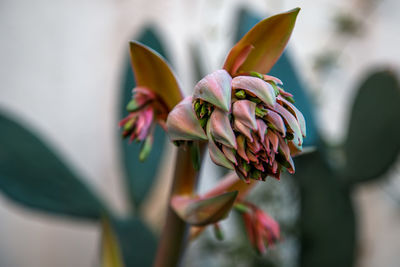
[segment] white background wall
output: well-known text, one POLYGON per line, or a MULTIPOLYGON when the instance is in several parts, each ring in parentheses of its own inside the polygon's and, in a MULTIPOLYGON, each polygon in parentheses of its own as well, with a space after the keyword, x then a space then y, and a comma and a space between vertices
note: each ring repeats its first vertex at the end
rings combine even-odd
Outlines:
MULTIPOLYGON (((336 1, 256 0, 249 1, 229 0, 150 0, 143 1, 111 0, 52 1, 48 0, 1 0, 0 8, 0 109, 16 116, 42 135, 67 161, 76 170, 114 207, 122 213, 126 210, 122 196, 121 173, 117 148, 117 93, 129 40, 146 22, 152 22, 158 26, 172 56, 174 65, 186 91, 193 87, 189 71, 187 43, 195 40, 202 43, 203 53, 209 70, 217 69, 221 65, 230 45, 233 22, 237 6, 245 4, 257 12, 272 14, 300 6, 302 10, 289 46, 297 66, 301 69, 304 80, 309 83, 320 107, 318 119, 322 129, 331 140, 340 141, 344 136, 347 123, 346 116, 353 94, 352 89, 363 74, 373 64, 390 64, 397 70, 399 66, 400 54, 399 16, 400 2, 395 0, 381 0, 375 10, 364 19, 368 30, 364 35, 349 42, 333 39, 331 19, 336 10, 345 10, 363 16, 355 6, 362 1, 336 1), (337 68, 326 78, 314 74, 312 57, 332 45, 343 47, 337 68)), ((0 196, 0 263, 7 267, 96 266, 98 249, 99 233, 96 226, 41 216, 18 207, 0 196)), ((398 208, 379 185, 372 185, 358 191, 355 196, 360 217, 362 237, 364 244, 359 266, 397 266, 400 257, 396 250, 400 244, 400 217, 398 208)))

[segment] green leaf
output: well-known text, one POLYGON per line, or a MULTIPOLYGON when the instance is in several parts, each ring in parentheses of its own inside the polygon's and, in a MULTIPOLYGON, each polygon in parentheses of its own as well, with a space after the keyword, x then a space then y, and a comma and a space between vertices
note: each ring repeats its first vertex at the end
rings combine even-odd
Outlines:
MULTIPOLYGON (((143 202, 155 180, 158 168, 164 149, 166 138, 165 132, 158 125, 155 130, 155 133, 151 151, 144 162, 140 162, 139 157, 141 149, 141 145, 137 143, 130 144, 127 140, 121 140, 122 152, 122 159, 127 189, 129 193, 132 205, 139 205, 143 202)), ((122 107, 120 118, 125 117, 128 113, 125 108, 127 104, 131 101, 132 95, 132 88, 136 85, 130 62, 127 62, 125 76, 121 91, 121 102, 120 106, 122 107)), ((137 40, 159 52, 161 55, 165 55, 165 51, 156 33, 153 28, 146 28, 137 40)))
MULTIPOLYGON (((313 105, 307 92, 305 84, 300 78, 299 74, 295 69, 291 60, 289 51, 285 51, 269 72, 270 75, 277 77, 283 81, 285 91, 292 93, 295 100, 295 106, 301 111, 305 118, 307 127, 307 136, 304 140, 303 146, 315 146, 319 141, 319 137, 313 114, 313 105)), ((235 40, 238 41, 255 25, 261 20, 261 17, 256 15, 244 8, 240 10, 238 21, 237 30, 235 36, 235 40)))
POLYGON ((267 73, 272 67, 281 55, 291 35, 298 13, 301 9, 297 8, 287 12, 276 15, 263 20, 252 28, 230 51, 224 64, 224 68, 231 74, 253 71, 263 73, 267 73), (241 65, 237 66, 237 61, 243 61, 241 65), (236 72, 235 68, 238 67, 236 72), (243 57, 245 57, 244 62, 243 57))
POLYGON ((152 266, 155 255, 157 245, 157 241, 154 235, 144 223, 140 219, 136 218, 129 218, 125 219, 111 219, 112 226, 120 247, 122 252, 124 262, 126 267, 135 266, 144 266, 142 267, 152 266))
POLYGON ((120 248, 120 245, 117 238, 115 233, 108 219, 104 218, 103 217, 102 224, 102 267, 123 267, 124 265, 122 256, 122 252, 120 248))
POLYGON ((345 143, 345 149, 346 161, 345 174, 351 183, 364 181, 373 179, 378 177, 385 173, 396 160, 400 149, 400 88, 399 83, 395 75, 390 71, 380 71, 372 74, 361 85, 353 105, 347 139, 345 143))
POLYGON ((293 178, 298 183, 300 191, 301 205, 299 224, 301 232, 300 239, 301 245, 300 266, 309 267, 320 267, 353 266, 356 247, 356 235, 355 216, 350 194, 350 189, 343 186, 341 179, 329 166, 321 152, 315 151, 295 158, 296 172, 293 178))
POLYGON ((66 215, 88 219, 98 219, 105 208, 100 201, 91 191, 62 161, 53 150, 31 132, 21 125, 0 114, 0 190, 7 196, 19 204, 42 211, 59 215, 66 215))

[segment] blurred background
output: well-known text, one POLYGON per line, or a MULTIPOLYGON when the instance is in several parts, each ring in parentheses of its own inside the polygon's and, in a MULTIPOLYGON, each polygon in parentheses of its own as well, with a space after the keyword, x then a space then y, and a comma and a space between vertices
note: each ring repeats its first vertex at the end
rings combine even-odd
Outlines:
MULTIPOLYGON (((227 53, 237 39, 260 19, 298 6, 302 8, 286 52, 273 71, 274 75, 281 78, 305 112, 310 138, 306 144, 319 149, 295 162, 298 174, 276 181, 268 181, 253 192, 251 198, 280 222, 283 233, 283 241, 261 257, 252 251, 234 214, 222 224, 227 239, 218 242, 209 230, 189 247, 182 266, 328 266, 320 263, 331 262, 333 266, 398 266, 400 258, 400 163, 398 159, 400 102, 398 81, 400 67, 399 0, 280 1, 274 0, 149 0, 145 1, 109 0, 90 1, 2 0, 0 4, 0 189, 4 192, 0 196, 0 267, 98 266, 100 262, 101 229, 98 222, 100 201, 116 216, 122 218, 135 214, 155 241, 162 225, 169 184, 171 180, 174 148, 161 133, 151 163, 160 163, 150 174, 142 174, 138 169, 144 169, 121 142, 120 133, 117 125, 134 83, 129 65, 129 40, 140 39, 165 56, 174 68, 186 93, 190 93, 197 80, 203 75, 221 67, 227 53), (147 185, 130 180, 126 176, 146 177, 147 185), (76 179, 70 184, 62 182, 63 175, 76 179), (86 200, 86 191, 95 196, 86 200), (32 152, 37 147, 41 152, 32 152)), ((207 159, 199 188, 201 192, 211 188, 222 172, 207 159)))

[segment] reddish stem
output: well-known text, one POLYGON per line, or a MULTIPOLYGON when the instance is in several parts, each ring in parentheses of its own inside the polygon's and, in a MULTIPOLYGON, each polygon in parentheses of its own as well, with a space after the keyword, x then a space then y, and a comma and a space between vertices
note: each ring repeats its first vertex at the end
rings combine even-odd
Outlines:
MULTIPOLYGON (((179 218, 171 207, 170 202, 173 195, 192 195, 195 191, 198 178, 198 172, 194 170, 191 158, 190 148, 179 148, 177 157, 176 158, 174 178, 169 198, 166 222, 161 235, 155 260, 154 267, 173 267, 178 266, 185 249, 188 239, 188 233, 189 225, 179 218)), ((203 155, 204 148, 204 144, 200 144, 201 155, 203 155)))

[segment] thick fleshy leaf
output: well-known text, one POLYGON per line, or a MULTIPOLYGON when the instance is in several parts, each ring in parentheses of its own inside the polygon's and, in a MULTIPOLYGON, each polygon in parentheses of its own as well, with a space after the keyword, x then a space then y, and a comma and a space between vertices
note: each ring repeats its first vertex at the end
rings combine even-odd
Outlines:
POLYGON ((222 151, 227 159, 229 159, 233 164, 237 165, 237 162, 234 151, 232 148, 222 145, 222 151))
POLYGON ((211 122, 212 121, 208 120, 206 129, 208 138, 209 139, 208 146, 210 157, 214 163, 220 166, 225 167, 232 170, 234 169, 234 167, 232 163, 217 146, 214 142, 213 137, 212 138, 210 127, 211 129, 211 122))
POLYGON ((106 209, 103 203, 92 191, 56 154, 53 150, 26 128, 10 119, 0 114, 0 189, 2 193, 17 203, 40 211, 58 215, 66 215, 84 219, 100 219, 101 215, 106 209))
POLYGON ((158 95, 170 110, 184 98, 174 73, 166 61, 157 52, 146 46, 133 40, 130 44, 131 60, 137 86, 142 86, 151 89, 158 95))
POLYGON ((282 53, 289 39, 293 29, 298 13, 301 9, 297 8, 287 12, 276 15, 263 20, 252 28, 230 51, 224 63, 224 67, 229 73, 233 74, 233 68, 235 65, 244 48, 250 45, 254 47, 247 56, 247 58, 239 68, 237 72, 257 71, 264 74, 268 72, 278 59, 282 53))
POLYGON ((171 205, 180 218, 192 225, 199 226, 215 223, 225 218, 226 218, 234 203, 238 193, 238 191, 234 191, 207 198, 195 198, 188 196, 174 196, 171 200, 171 205))
POLYGON ((235 135, 231 127, 229 119, 229 113, 221 110, 217 108, 215 108, 210 117, 210 130, 212 137, 213 135, 214 140, 226 146, 233 148, 237 148, 235 135))
POLYGON ((275 130, 279 131, 282 135, 284 138, 286 134, 286 128, 283 120, 281 116, 273 111, 271 110, 269 110, 266 116, 267 120, 277 129, 275 130))
POLYGON ((305 119, 302 113, 291 103, 285 99, 280 97, 279 96, 279 100, 283 102, 287 107, 295 116, 296 117, 301 130, 303 137, 306 137, 306 124, 305 119))
POLYGON ((182 101, 177 105, 174 108, 168 115, 166 126, 167 124, 168 134, 172 141, 179 140, 207 140, 206 134, 201 126, 193 108, 192 97, 188 96, 182 101))
POLYGON ((115 233, 110 224, 109 220, 103 217, 102 224, 102 260, 101 267, 122 267, 124 266, 121 249, 119 244, 115 233))
POLYGON ((233 103, 232 114, 233 112, 234 119, 239 121, 244 125, 248 127, 253 130, 257 130, 257 126, 256 117, 255 113, 256 103, 253 102, 248 100, 238 100, 233 103))
POLYGON ((230 110, 231 92, 231 83, 232 79, 230 75, 224 70, 218 70, 206 76, 195 85, 193 97, 195 99, 201 99, 212 104, 221 109, 228 112, 230 110))
POLYGON ((344 172, 346 175, 347 182, 353 184, 358 182, 367 181, 377 178, 389 170, 399 157, 400 149, 400 83, 395 73, 390 70, 384 70, 373 73, 365 79, 361 85, 356 96, 352 109, 347 139, 346 140, 344 150, 346 157, 346 164, 344 172))
POLYGON ((274 90, 272 86, 268 83, 259 78, 255 77, 247 76, 239 76, 232 79, 232 88, 235 89, 242 89, 250 92, 256 96, 261 100, 268 106, 273 107, 276 102, 276 99, 274 90))
POLYGON ((119 244, 120 250, 122 254, 123 260, 126 267, 133 266, 152 266, 155 256, 157 245, 157 241, 156 237, 144 222, 136 217, 122 218, 124 219, 115 218, 109 219, 115 236, 119 244))

